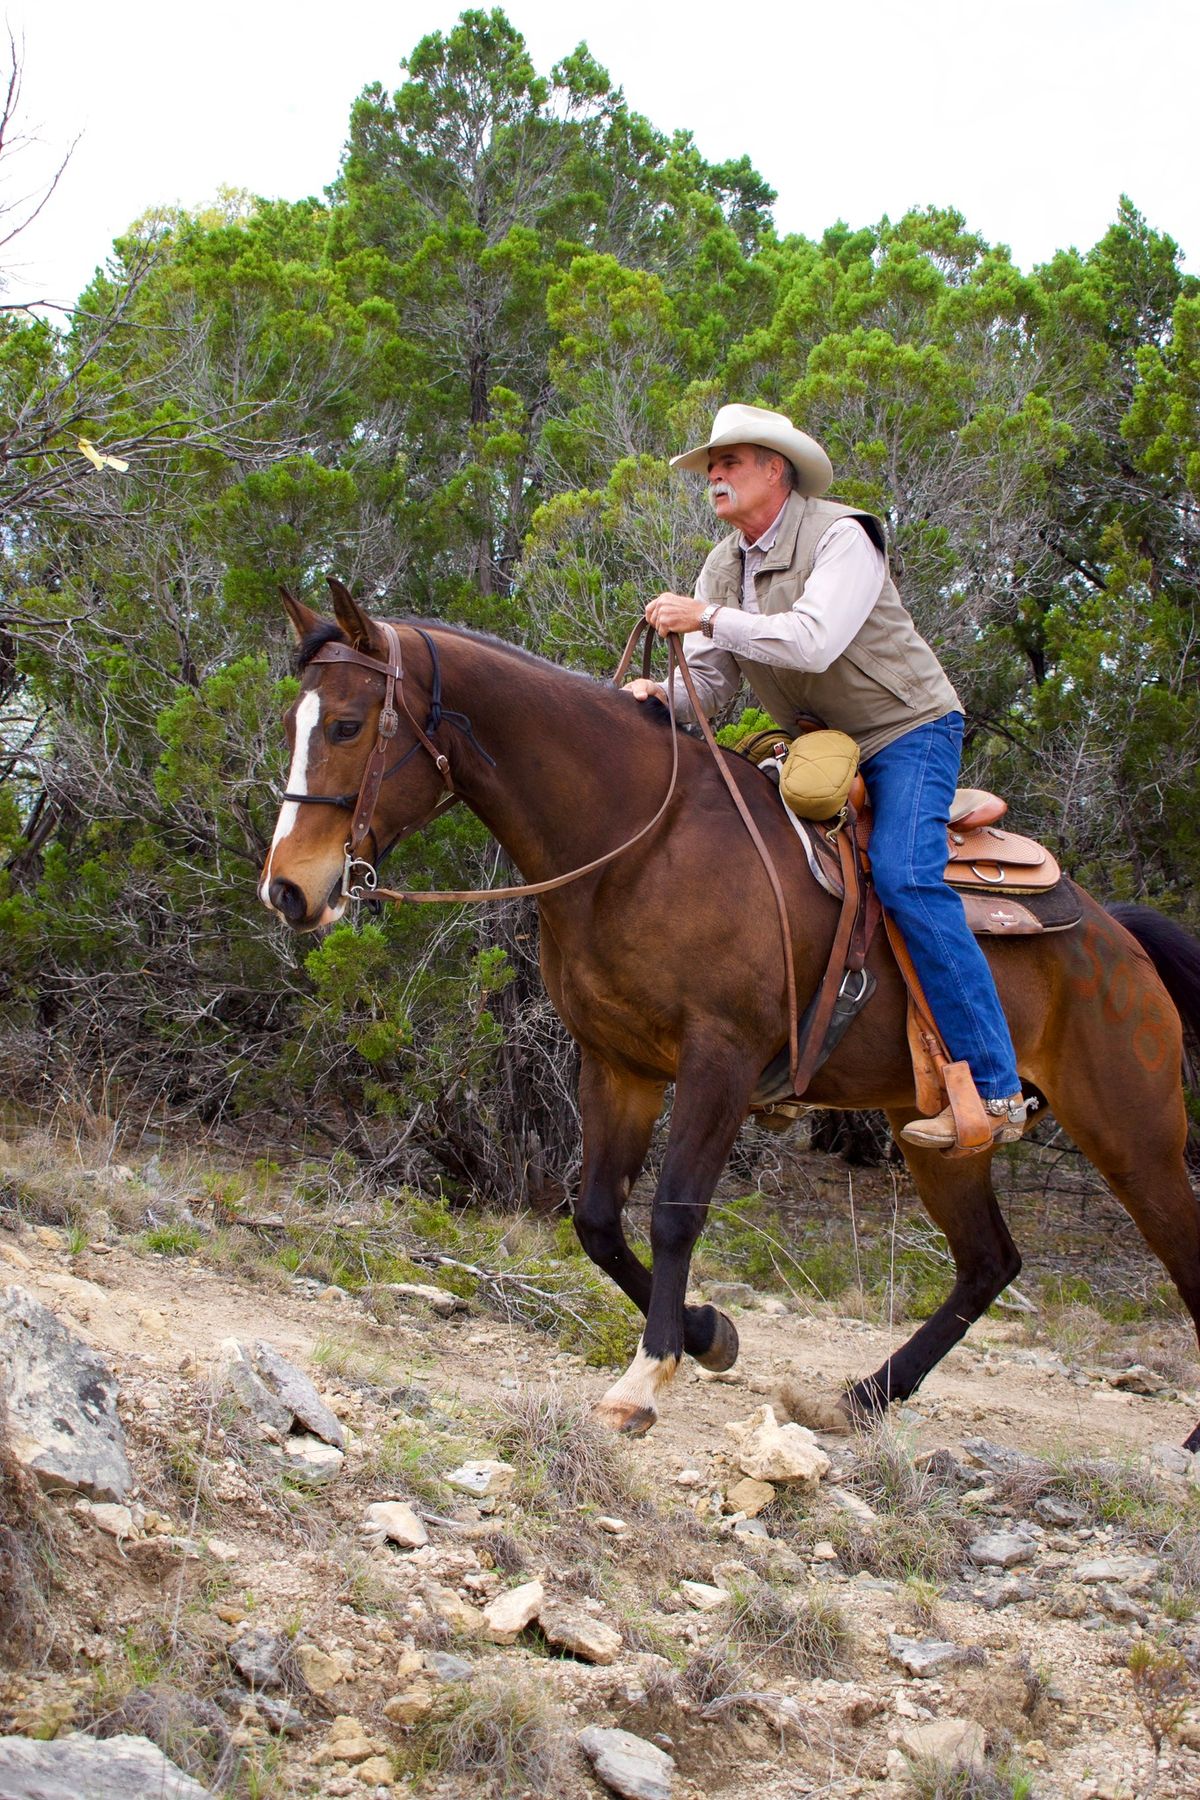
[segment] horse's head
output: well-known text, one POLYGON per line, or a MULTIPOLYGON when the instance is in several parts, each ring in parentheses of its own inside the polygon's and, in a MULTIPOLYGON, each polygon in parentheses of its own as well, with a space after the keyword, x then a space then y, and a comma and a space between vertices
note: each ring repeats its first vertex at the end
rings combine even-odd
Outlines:
POLYGON ((301 692, 284 721, 292 756, 288 784, 257 890, 263 903, 298 931, 332 925, 345 912, 344 875, 349 854, 361 864, 374 864, 396 839, 426 822, 447 794, 445 760, 418 725, 428 705, 428 688, 399 673, 405 648, 421 643, 414 631, 371 621, 340 583, 330 580, 336 621, 325 619, 284 591, 282 598, 300 647, 301 692))

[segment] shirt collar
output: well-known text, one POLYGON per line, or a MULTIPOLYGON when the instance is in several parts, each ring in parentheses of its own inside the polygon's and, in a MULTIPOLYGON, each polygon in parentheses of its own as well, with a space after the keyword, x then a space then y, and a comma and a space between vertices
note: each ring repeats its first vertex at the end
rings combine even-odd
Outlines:
POLYGON ((739 548, 744 552, 756 550, 766 553, 774 546, 787 504, 789 493, 776 517, 753 543, 748 542, 743 531, 738 534, 739 548))

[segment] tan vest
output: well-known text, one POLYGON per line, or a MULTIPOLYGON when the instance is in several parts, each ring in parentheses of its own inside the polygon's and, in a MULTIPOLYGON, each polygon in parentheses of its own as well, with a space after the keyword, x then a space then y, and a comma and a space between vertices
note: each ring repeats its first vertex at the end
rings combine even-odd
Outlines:
MULTIPOLYGON (((877 599, 855 638, 825 671, 814 673, 761 664, 740 656, 734 658, 759 703, 782 728, 791 730, 797 713, 811 713, 859 742, 863 760, 915 727, 963 707, 932 649, 917 631, 885 566, 885 574, 877 599)), ((870 518, 867 514, 836 501, 791 494, 774 544, 755 576, 757 605, 763 615, 786 611, 802 596, 822 536, 838 518, 870 518)), ((696 592, 707 603, 741 607, 743 564, 736 531, 718 543, 705 562, 696 592)))

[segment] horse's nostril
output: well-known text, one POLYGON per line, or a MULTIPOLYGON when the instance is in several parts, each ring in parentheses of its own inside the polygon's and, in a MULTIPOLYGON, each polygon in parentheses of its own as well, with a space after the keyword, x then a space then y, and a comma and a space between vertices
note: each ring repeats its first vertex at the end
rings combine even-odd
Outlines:
POLYGON ((296 924, 304 918, 307 910, 307 904, 303 893, 295 883, 277 876, 270 882, 269 895, 271 904, 290 924, 296 924))

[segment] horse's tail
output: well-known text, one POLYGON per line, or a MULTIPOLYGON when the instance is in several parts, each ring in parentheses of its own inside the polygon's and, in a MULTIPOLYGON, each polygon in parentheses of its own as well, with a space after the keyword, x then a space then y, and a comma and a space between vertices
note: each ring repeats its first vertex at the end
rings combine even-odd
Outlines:
POLYGON ((1195 1038, 1200 1039, 1200 941, 1174 922, 1150 908, 1121 903, 1111 905, 1106 909, 1140 944, 1149 957, 1181 1016, 1187 1029, 1195 1038))

